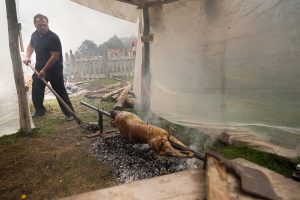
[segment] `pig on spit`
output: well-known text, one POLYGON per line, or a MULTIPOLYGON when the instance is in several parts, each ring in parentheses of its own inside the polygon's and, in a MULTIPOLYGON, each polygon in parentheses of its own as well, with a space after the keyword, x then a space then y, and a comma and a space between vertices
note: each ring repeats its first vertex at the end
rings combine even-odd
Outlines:
POLYGON ((180 157, 186 158, 190 158, 194 157, 194 153, 189 151, 179 150, 173 148, 170 142, 171 141, 180 145, 185 146, 183 143, 173 136, 167 131, 163 129, 149 124, 143 121, 136 115, 132 113, 124 111, 112 111, 111 116, 112 118, 111 125, 119 130, 121 135, 130 143, 136 144, 139 143, 145 143, 149 145, 151 149, 161 156, 180 157))

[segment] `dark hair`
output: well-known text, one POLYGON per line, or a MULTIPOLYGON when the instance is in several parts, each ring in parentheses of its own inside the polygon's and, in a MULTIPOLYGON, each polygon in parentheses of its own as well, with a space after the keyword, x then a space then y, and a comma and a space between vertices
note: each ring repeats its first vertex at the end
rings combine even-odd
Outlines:
POLYGON ((35 22, 35 21, 37 18, 42 19, 46 19, 47 23, 48 21, 48 20, 47 16, 40 14, 36 14, 33 19, 34 24, 35 22))

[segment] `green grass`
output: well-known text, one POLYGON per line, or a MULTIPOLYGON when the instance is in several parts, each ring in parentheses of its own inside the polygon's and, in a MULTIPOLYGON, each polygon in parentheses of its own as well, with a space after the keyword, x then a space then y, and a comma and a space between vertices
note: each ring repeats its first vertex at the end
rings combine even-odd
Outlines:
POLYGON ((0 138, 0 146, 5 145, 9 145, 14 143, 22 138, 22 135, 20 133, 16 133, 16 134, 9 135, 5 135, 0 138))
POLYGON ((55 129, 57 125, 65 121, 65 119, 61 118, 56 118, 42 117, 44 118, 36 119, 35 118, 35 123, 36 129, 40 132, 38 133, 47 134, 51 134, 55 129))
POLYGON ((299 164, 300 164, 300 155, 298 155, 296 159, 296 163, 299 164))
POLYGON ((123 81, 133 81, 133 76, 121 76, 119 77, 116 78, 123 81))
MULTIPOLYGON (((54 131, 57 124, 61 124, 65 122, 65 119, 62 113, 56 100, 57 99, 51 99, 53 100, 49 100, 45 101, 44 105, 45 105, 47 111, 46 115, 40 118, 38 118, 34 119, 35 128, 32 135, 41 134, 50 134, 54 131)), ((35 112, 31 103, 30 110, 31 108, 31 113, 35 112)))
MULTIPOLYGON (((97 122, 98 120, 98 115, 97 111, 95 111, 85 106, 80 104, 80 101, 82 101, 89 104, 93 106, 101 109, 105 111, 110 112, 115 104, 115 102, 102 101, 102 103, 100 100, 88 99, 81 97, 73 97, 75 98, 71 98, 72 103, 75 109, 75 111, 77 115, 84 123, 93 122, 97 122)), ((104 124, 107 124, 111 119, 105 116, 104 117, 104 124)))
POLYGON ((295 168, 296 162, 290 161, 289 159, 272 154, 256 150, 246 146, 241 147, 229 146, 225 145, 220 141, 216 141, 209 149, 220 153, 226 157, 230 159, 239 158, 243 158, 247 160, 257 164, 265 167, 283 175, 290 178, 295 168))
POLYGON ((105 78, 103 79, 96 79, 92 81, 87 83, 86 85, 89 87, 93 87, 97 86, 98 87, 100 86, 113 84, 118 82, 120 82, 114 79, 105 78))

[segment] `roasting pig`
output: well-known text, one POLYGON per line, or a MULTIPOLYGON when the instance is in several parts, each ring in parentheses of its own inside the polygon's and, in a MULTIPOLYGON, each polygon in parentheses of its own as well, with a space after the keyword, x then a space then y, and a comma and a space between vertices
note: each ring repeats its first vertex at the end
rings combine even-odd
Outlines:
POLYGON ((170 142, 171 141, 180 145, 185 146, 183 143, 173 136, 172 137, 171 133, 163 129, 147 123, 143 121, 136 115, 132 113, 124 111, 112 111, 111 116, 112 118, 111 125, 119 130, 121 135, 130 143, 136 144, 139 143, 145 143, 149 145, 151 149, 161 156, 179 157, 190 158, 194 157, 194 153, 189 151, 179 150, 173 148, 170 142))

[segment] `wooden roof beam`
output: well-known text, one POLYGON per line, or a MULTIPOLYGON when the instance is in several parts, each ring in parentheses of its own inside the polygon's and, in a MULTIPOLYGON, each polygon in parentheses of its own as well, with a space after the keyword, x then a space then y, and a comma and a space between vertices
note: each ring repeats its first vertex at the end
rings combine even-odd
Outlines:
POLYGON ((142 9, 144 7, 151 7, 165 4, 172 3, 177 1, 179 0, 158 0, 154 2, 145 3, 144 5, 138 7, 138 9, 142 9))
POLYGON ((117 1, 129 4, 133 5, 138 7, 142 5, 142 4, 138 2, 133 0, 134 1, 128 0, 117 0, 117 1))
POLYGON ((160 5, 171 3, 178 1, 179 0, 159 0, 151 2, 149 2, 138 0, 116 0, 118 1, 129 4, 137 6, 138 9, 142 9, 144 7, 151 7, 155 6, 160 5))

